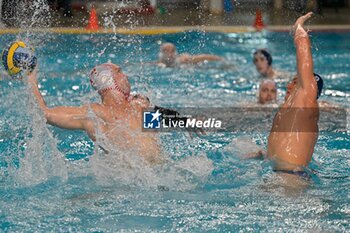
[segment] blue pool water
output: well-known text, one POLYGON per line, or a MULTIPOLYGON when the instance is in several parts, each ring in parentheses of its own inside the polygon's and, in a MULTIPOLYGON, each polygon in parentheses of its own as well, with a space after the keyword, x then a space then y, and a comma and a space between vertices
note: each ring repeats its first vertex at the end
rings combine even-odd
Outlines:
MULTIPOLYGON (((128 231, 151 232, 209 232, 268 231, 317 231, 344 232, 349 229, 350 211, 349 193, 350 153, 349 130, 321 132, 310 167, 313 180, 305 187, 290 189, 278 180, 267 160, 241 160, 239 156, 257 147, 266 148, 269 127, 264 131, 209 133, 205 136, 191 138, 184 132, 160 134, 165 156, 169 158, 169 163, 161 167, 150 167, 144 164, 137 164, 132 169, 124 164, 137 161, 132 154, 109 157, 94 154, 94 144, 83 132, 62 130, 44 124, 42 115, 32 99, 25 81, 10 79, 2 69, 0 84, 0 231, 77 232, 105 232, 128 231), (168 187, 162 190, 157 187, 168 187)), ((273 56, 275 68, 294 74, 296 62, 293 42, 289 33, 261 33, 231 34, 189 32, 180 34, 149 36, 125 35, 70 35, 42 34, 4 35, 0 37, 1 49, 15 39, 23 39, 36 49, 40 67, 39 82, 48 106, 70 105, 75 106, 99 100, 89 85, 87 74, 94 65, 110 61, 119 64, 130 78, 133 91, 148 95, 154 104, 169 107, 237 107, 255 103, 258 76, 252 63, 252 52, 257 48, 268 48, 273 56), (212 53, 225 57, 226 63, 212 63, 178 69, 156 67, 149 62, 157 60, 160 42, 174 42, 178 47, 179 53, 212 53)), ((350 52, 350 33, 312 33, 312 44, 315 70, 324 76, 326 89, 321 99, 344 108, 348 107, 350 102, 350 52)), ((282 80, 279 84, 279 103, 283 100, 286 82, 282 80)))

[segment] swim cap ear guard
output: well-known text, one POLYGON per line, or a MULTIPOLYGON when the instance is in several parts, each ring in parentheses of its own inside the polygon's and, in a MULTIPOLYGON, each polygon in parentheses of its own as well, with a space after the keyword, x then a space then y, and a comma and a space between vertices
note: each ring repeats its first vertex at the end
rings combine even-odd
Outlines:
POLYGON ((119 86, 115 80, 116 72, 113 68, 113 64, 108 63, 104 63, 93 68, 91 71, 89 76, 90 82, 93 88, 98 91, 99 94, 101 95, 105 92, 109 90, 116 90, 120 92, 127 98, 128 98, 130 93, 125 91, 119 86))
POLYGON ((260 53, 265 57, 267 61, 269 66, 271 66, 273 61, 271 54, 264 49, 258 49, 260 50, 256 50, 253 55, 254 56, 259 53, 260 53))
POLYGON ((314 75, 315 81, 316 79, 318 89, 317 94, 317 99, 319 98, 322 92, 323 86, 323 80, 320 75, 319 75, 315 73, 313 73, 314 75))

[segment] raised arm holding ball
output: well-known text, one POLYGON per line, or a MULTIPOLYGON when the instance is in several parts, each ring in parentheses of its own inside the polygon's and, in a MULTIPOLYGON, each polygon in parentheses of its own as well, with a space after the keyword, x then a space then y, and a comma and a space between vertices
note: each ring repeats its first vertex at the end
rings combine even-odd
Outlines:
POLYGON ((91 103, 78 107, 62 106, 50 108, 47 106, 37 86, 37 70, 28 75, 28 80, 31 85, 35 97, 41 109, 44 113, 47 123, 61 128, 75 130, 84 130, 92 140, 98 142, 100 147, 109 152, 117 151, 120 152, 132 151, 141 156, 148 162, 152 164, 156 163, 160 163, 162 159, 160 146, 157 138, 153 132, 146 133, 142 132, 142 112, 144 108, 148 108, 150 103, 147 98, 139 95, 134 96, 130 95, 130 85, 128 80, 128 76, 124 74, 119 66, 111 63, 107 63, 94 67, 90 74, 90 82, 93 88, 97 91, 101 98, 101 103, 91 103), (98 140, 100 136, 103 140, 98 140))
POLYGON ((28 81, 32 89, 33 94, 46 119, 47 123, 51 125, 66 129, 75 130, 82 130, 106 152, 119 151, 117 152, 131 151, 142 157, 148 162, 154 164, 162 161, 160 146, 157 138, 152 132, 142 133, 142 113, 145 108, 148 108, 150 103, 147 97, 139 95, 134 96, 130 94, 130 84, 128 80, 128 76, 124 74, 119 66, 111 63, 106 63, 93 68, 89 76, 92 87, 97 91, 101 98, 101 103, 91 103, 77 107, 66 106, 48 107, 38 88, 36 61, 33 51, 25 46, 24 42, 14 42, 10 47, 5 49, 2 55, 4 66, 10 75, 19 75, 28 72, 28 81))

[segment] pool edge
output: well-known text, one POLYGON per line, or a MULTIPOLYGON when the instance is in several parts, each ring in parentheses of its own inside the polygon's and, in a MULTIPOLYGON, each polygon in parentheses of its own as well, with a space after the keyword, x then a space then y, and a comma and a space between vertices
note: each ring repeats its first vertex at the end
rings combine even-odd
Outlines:
MULTIPOLYGON (((149 35, 170 34, 179 33, 187 31, 201 31, 210 32, 233 33, 240 33, 255 32, 257 31, 254 27, 250 26, 181 26, 165 27, 155 26, 153 27, 122 28, 118 28, 112 29, 113 28, 94 30, 88 30, 84 28, 67 28, 63 27, 51 28, 34 28, 30 29, 12 28, 6 28, 0 29, 0 35, 7 34, 13 34, 33 32, 44 32, 48 33, 69 34, 109 34, 113 33, 122 34, 130 34, 149 35)), ((350 32, 350 25, 311 25, 307 27, 313 31, 337 32, 342 31, 346 32, 350 32)), ((280 32, 287 32, 291 30, 291 26, 279 25, 269 26, 265 28, 267 31, 280 32)))

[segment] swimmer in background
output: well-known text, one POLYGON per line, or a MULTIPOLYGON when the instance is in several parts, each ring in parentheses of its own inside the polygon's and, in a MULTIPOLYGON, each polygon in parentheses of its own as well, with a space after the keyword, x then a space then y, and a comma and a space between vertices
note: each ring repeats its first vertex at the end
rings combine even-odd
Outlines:
POLYGON ((284 75, 282 73, 273 69, 272 64, 273 60, 271 54, 265 49, 259 49, 255 51, 253 55, 253 62, 256 67, 257 72, 259 73, 262 78, 269 79, 275 79, 280 78, 284 75))
POLYGON ((161 163, 163 159, 161 155, 161 148, 155 133, 149 132, 146 133, 142 132, 142 116, 143 109, 149 107, 149 102, 148 98, 138 95, 131 96, 130 91, 130 84, 127 77, 122 71, 120 67, 111 63, 107 63, 96 66, 90 73, 90 82, 93 88, 97 91, 101 98, 101 103, 90 103, 83 106, 75 107, 66 106, 52 107, 47 106, 38 88, 37 73, 37 69, 28 75, 28 80, 40 108, 43 112, 48 124, 66 129, 75 130, 84 130, 90 138, 98 144, 102 142, 99 146, 106 152, 118 150, 120 152, 132 150, 151 164, 161 163), (108 143, 103 144, 107 139, 108 143))
MULTIPOLYGON (((263 105, 268 104, 272 104, 276 103, 278 93, 277 90, 277 85, 275 81, 274 80, 266 79, 262 79, 260 82, 258 92, 258 103, 263 105)), ((336 104, 332 103, 322 100, 324 101, 318 101, 320 109, 321 108, 338 108, 340 107, 336 104)), ((287 85, 287 90, 288 92, 288 87, 289 83, 287 85)))
POLYGON ((264 105, 264 104, 275 103, 277 98, 277 86, 275 81, 268 79, 262 79, 260 82, 259 86, 258 95, 258 103, 264 105))
POLYGON ((158 60, 157 64, 164 67, 174 67, 183 64, 197 64, 201 62, 208 61, 221 61, 225 60, 221 57, 215 55, 207 54, 191 55, 186 53, 178 55, 177 50, 174 44, 170 43, 165 43, 160 46, 159 58, 159 62, 158 60))

